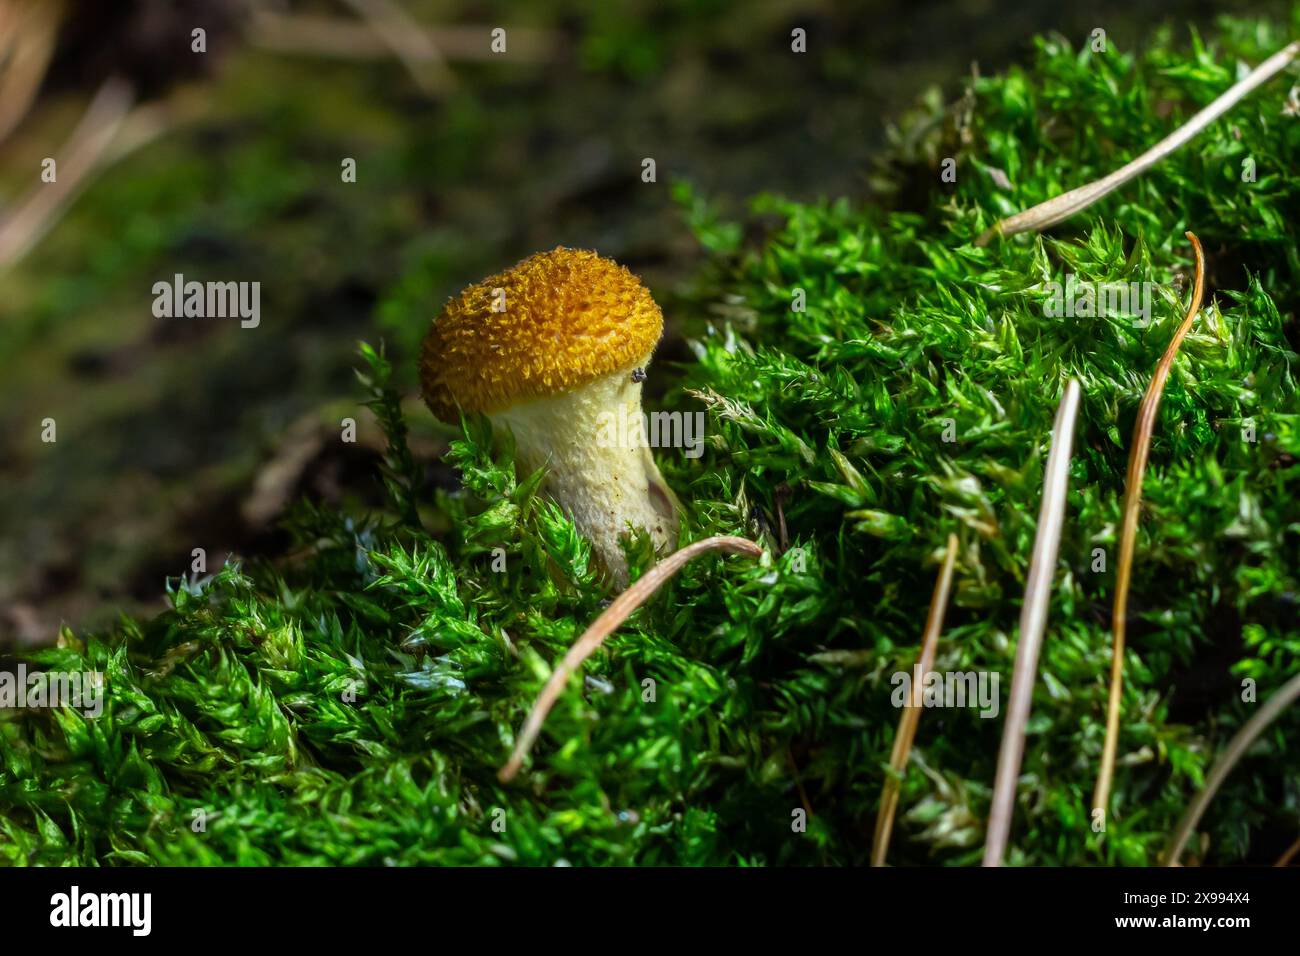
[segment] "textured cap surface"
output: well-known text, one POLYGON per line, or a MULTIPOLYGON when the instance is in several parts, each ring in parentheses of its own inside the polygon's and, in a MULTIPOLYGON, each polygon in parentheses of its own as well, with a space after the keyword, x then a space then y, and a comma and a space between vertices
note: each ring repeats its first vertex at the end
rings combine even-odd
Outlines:
POLYGON ((441 420, 456 421, 458 406, 466 411, 492 413, 524 400, 562 393, 642 360, 654 350, 662 333, 663 314, 644 285, 624 267, 591 251, 560 248, 528 257, 511 268, 471 285, 447 302, 424 339, 421 358, 421 384, 426 403, 441 420))

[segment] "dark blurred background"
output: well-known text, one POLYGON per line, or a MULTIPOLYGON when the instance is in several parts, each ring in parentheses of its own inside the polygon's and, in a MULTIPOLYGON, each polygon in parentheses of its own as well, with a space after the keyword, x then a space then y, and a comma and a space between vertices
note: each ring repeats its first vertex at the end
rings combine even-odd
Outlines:
POLYGON ((932 105, 957 95, 973 67, 988 73, 1027 58, 1034 33, 1060 32, 1078 46, 1099 26, 1120 51, 1134 50, 1160 24, 1212 34, 1215 15, 1281 8, 1278 4, 1192 0, 808 2, 796 0, 588 3, 536 0, 518 4, 369 0, 257 3, 232 0, 0 0, 0 644, 50 641, 63 623, 81 629, 161 607, 164 579, 190 570, 192 549, 203 548, 213 570, 232 552, 255 559, 283 547, 275 518, 298 495, 364 507, 373 497, 378 434, 356 403, 356 340, 385 341, 409 390, 413 443, 435 483, 452 480, 436 462, 445 438, 415 395, 410 356, 428 322, 456 289, 531 252, 561 244, 596 248, 642 274, 669 314, 668 360, 685 356, 674 331, 698 307, 678 293, 704 253, 691 235, 681 182, 726 214, 741 212, 752 193, 871 198, 889 122, 927 96, 932 105), (155 319, 152 286, 178 273, 189 279, 261 282, 261 325, 250 330, 229 319, 155 319), (339 420, 358 418, 360 441, 339 442, 339 420), (807 53, 791 52, 794 29, 806 30, 807 53), (642 182, 643 159, 655 159, 657 182, 642 182), (57 160, 56 182, 41 181, 44 159, 57 160), (341 181, 343 159, 356 160, 356 182, 341 181), (505 29, 505 53, 492 51, 495 28, 505 29), (42 442, 45 419, 54 419, 57 441, 42 442))

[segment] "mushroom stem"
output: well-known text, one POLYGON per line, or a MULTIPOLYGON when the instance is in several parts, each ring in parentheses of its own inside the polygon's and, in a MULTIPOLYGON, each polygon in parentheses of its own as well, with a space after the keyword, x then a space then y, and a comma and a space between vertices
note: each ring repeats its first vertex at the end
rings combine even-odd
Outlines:
POLYGON ((628 583, 628 566, 620 539, 632 529, 646 529, 658 554, 672 549, 676 542, 678 501, 662 478, 649 447, 641 407, 641 383, 628 371, 619 370, 566 393, 527 402, 490 416, 494 425, 505 424, 515 437, 516 461, 522 473, 546 467, 545 489, 574 521, 580 533, 591 542, 595 556, 608 573, 614 586, 621 589, 628 583))

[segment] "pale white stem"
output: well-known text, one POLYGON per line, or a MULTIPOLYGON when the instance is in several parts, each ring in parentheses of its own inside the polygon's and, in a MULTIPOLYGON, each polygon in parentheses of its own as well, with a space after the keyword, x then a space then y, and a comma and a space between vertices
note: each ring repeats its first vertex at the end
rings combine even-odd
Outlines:
MULTIPOLYGON (((642 385, 626 369, 611 373, 570 391, 522 403, 489 416, 495 426, 502 425, 513 434, 516 447, 515 462, 521 476, 545 467, 544 490, 572 517, 579 532, 591 543, 595 558, 609 574, 612 585, 621 589, 628 583, 628 566, 621 541, 631 529, 647 530, 657 554, 676 546, 677 502, 658 469, 649 446, 641 404, 642 385)), ((649 365, 648 355, 638 365, 649 365)))
POLYGON ((1035 540, 1026 585, 1015 664, 1000 749, 983 861, 983 866, 1000 866, 1003 859, 1009 833, 1038 663, 1050 602, 1051 592, 1067 500, 1070 458, 1080 396, 1078 380, 1071 379, 1067 384, 1054 421, 1051 447, 1045 469, 1044 484, 1035 540))
POLYGON ((982 247, 997 235, 1008 236, 1023 232, 1046 229, 1081 211, 1143 173, 1178 149, 1228 111, 1246 96, 1280 72, 1300 54, 1300 41, 1294 41, 1269 58, 1195 115, 1181 127, 1133 160, 1103 178, 1074 189, 1000 221, 979 236, 974 244, 982 247))

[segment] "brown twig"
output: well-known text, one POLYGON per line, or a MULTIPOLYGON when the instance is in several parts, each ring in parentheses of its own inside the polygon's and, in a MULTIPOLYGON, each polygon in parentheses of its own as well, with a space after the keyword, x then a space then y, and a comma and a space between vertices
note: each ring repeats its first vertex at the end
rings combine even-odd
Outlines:
POLYGON ((1200 307, 1204 291, 1204 256, 1199 239, 1190 231, 1184 235, 1192 242, 1195 259, 1195 282, 1188 310, 1157 366, 1139 409, 1133 435, 1127 472, 1116 586, 1113 605, 1113 644, 1106 731, 1100 770, 1093 796, 1093 808, 1102 810, 1103 824, 1108 806, 1118 743, 1123 676, 1127 604, 1141 501, 1141 491, 1152 438, 1163 390, 1182 342, 1189 331, 1200 307))
POLYGON ((1300 696, 1300 673, 1285 683, 1280 690, 1262 705, 1258 713, 1238 730, 1214 764, 1203 787, 1175 828, 1165 855, 1165 866, 1176 866, 1186 843, 1209 803, 1229 773, 1249 748, 1275 719, 1300 696))
POLYGON ((1071 450, 1080 396, 1079 381, 1070 379, 1057 410, 1052 432, 1052 443, 1045 468, 1044 485, 1035 540, 1027 577, 1015 663, 996 773, 983 862, 984 866, 1001 866, 1008 839, 1039 657, 1048 611, 1067 499, 1071 450))
POLYGON ((564 689, 568 679, 617 627, 684 566, 699 555, 714 551, 760 557, 764 549, 748 539, 730 536, 717 536, 695 542, 682 548, 660 561, 614 600, 573 645, 553 672, 534 703, 517 739, 511 757, 497 774, 502 783, 514 778, 535 741, 548 714, 564 689))
POLYGON ((1211 103, 1194 115, 1189 121, 1136 158, 1103 178, 1069 191, 1000 221, 980 235, 974 245, 983 246, 997 236, 1008 236, 1023 232, 1044 230, 1076 214, 1143 173, 1174 152, 1238 103, 1242 99, 1280 72, 1300 54, 1300 41, 1294 41, 1270 57, 1211 103))
POLYGON ((921 687, 933 664, 947 606, 957 553, 958 541, 956 534, 949 534, 945 556, 932 596, 922 641, 922 647, 914 673, 911 699, 902 709, 890 759, 891 773, 886 777, 874 833, 871 866, 884 866, 887 855, 891 831, 900 793, 903 773, 906 768, 919 720, 922 700, 921 687))

